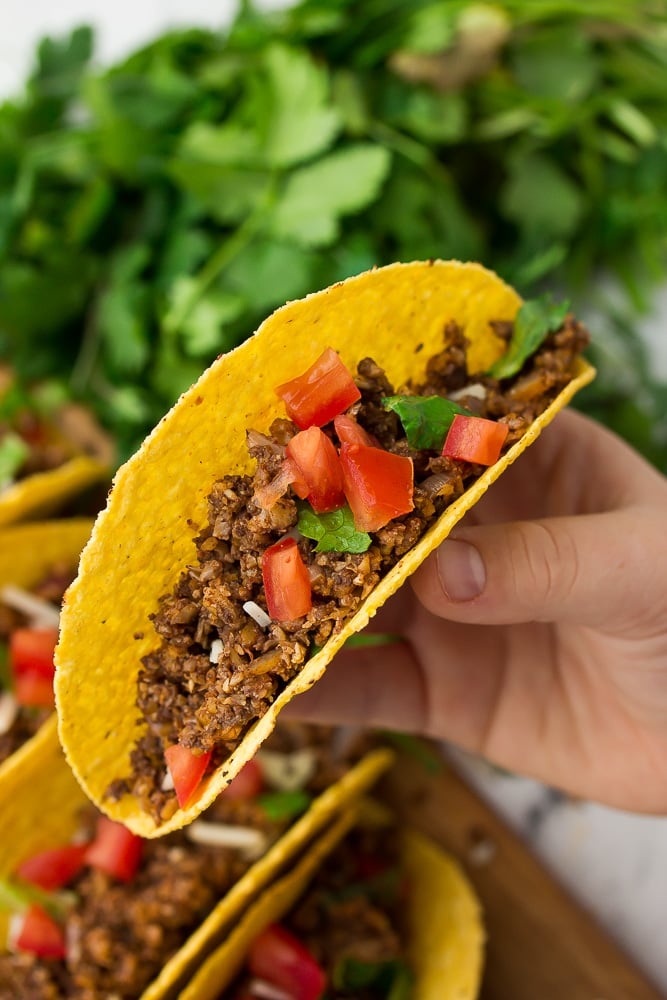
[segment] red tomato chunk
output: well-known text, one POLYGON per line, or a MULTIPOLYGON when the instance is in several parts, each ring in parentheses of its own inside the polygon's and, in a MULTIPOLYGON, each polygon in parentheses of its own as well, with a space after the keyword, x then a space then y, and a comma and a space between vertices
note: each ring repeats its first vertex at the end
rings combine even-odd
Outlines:
POLYGON ((22 920, 17 934, 13 939, 12 944, 17 950, 27 952, 44 958, 57 959, 62 959, 66 957, 66 951, 64 931, 46 912, 39 904, 31 904, 22 916, 22 920))
POLYGON ((311 611, 312 601, 310 578, 294 538, 287 537, 265 550, 262 559, 262 573, 269 616, 277 621, 291 621, 301 617, 311 611))
POLYGON ((321 513, 333 511, 343 506, 345 500, 342 469, 334 444, 319 427, 311 427, 296 434, 289 442, 286 449, 288 457, 296 464, 302 479, 306 482, 308 491, 305 497, 316 512, 321 513))
POLYGON ((264 778, 260 762, 255 757, 246 763, 240 771, 232 780, 224 791, 225 798, 241 801, 249 801, 258 796, 264 790, 264 778))
POLYGON ((54 675, 54 652, 58 637, 58 631, 54 628, 19 628, 10 633, 9 648, 10 661, 14 677, 24 673, 31 673, 52 680, 54 675))
POLYGON ((501 450, 509 431, 508 425, 483 418, 457 414, 450 427, 442 451, 443 456, 488 466, 495 464, 500 456, 501 450))
POLYGON ((355 383, 353 377, 333 349, 327 348, 309 369, 295 379, 276 387, 276 393, 284 401, 288 415, 301 430, 312 426, 322 426, 344 411, 362 396, 355 383))
POLYGON ((88 847, 85 858, 86 863, 123 882, 131 882, 140 864, 143 844, 141 838, 130 832, 123 824, 114 821, 102 815, 98 820, 95 840, 88 847))
POLYGON ((16 874, 22 879, 47 891, 57 890, 69 884, 82 868, 84 864, 89 845, 85 843, 68 845, 44 851, 32 856, 21 863, 17 869, 16 874))
POLYGON ((371 532, 376 531, 392 519, 413 510, 413 466, 410 459, 380 449, 359 444, 342 444, 340 451, 340 458, 343 471, 346 496, 354 517, 356 530, 371 532))
POLYGON ((203 777, 209 762, 212 751, 196 754, 190 749, 180 744, 175 744, 166 748, 165 753, 165 758, 173 783, 179 805, 182 809, 189 802, 203 777))
POLYGON ((294 1000, 318 1000, 323 994, 326 987, 326 975, 315 959, 299 940, 284 928, 278 925, 271 925, 263 931, 250 948, 248 960, 248 968, 253 975, 282 989, 294 1000))
POLYGON ((52 708, 55 704, 55 699, 53 687, 53 678, 46 678, 34 673, 24 673, 17 676, 14 680, 14 694, 18 704, 26 707, 39 708, 52 708))
POLYGON ((377 446, 378 442, 352 417, 347 414, 340 414, 334 418, 334 427, 340 442, 350 444, 362 444, 370 446, 377 446))

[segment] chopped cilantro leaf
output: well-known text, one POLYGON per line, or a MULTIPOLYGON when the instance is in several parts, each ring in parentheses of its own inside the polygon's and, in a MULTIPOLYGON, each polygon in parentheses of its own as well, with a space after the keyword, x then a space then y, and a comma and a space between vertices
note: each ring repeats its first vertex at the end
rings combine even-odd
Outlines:
POLYGON ((347 955, 339 961, 333 971, 333 984, 336 989, 355 993, 362 990, 373 989, 375 995, 384 997, 388 1000, 408 1000, 413 982, 412 973, 404 961, 397 959, 374 962, 363 961, 347 955))
POLYGON ((514 331, 507 351, 489 370, 489 374, 498 379, 508 378, 519 372, 528 358, 538 349, 549 333, 558 330, 564 321, 569 309, 569 302, 554 304, 550 295, 545 296, 524 302, 518 312, 514 324, 514 331))
POLYGON ((313 797, 303 789, 298 791, 273 792, 259 796, 258 803, 270 820, 277 821, 292 819, 306 811, 313 797))
POLYGON ((355 529, 353 515, 348 505, 329 513, 318 514, 305 504, 300 506, 297 528, 302 535, 318 542, 315 552, 337 552, 364 553, 371 544, 370 534, 355 529))
POLYGON ((9 485, 13 480, 30 453, 29 447, 20 436, 9 431, 0 443, 0 490, 9 485))
POLYGON ((382 398, 384 408, 393 410, 399 417, 405 431, 409 446, 416 449, 441 450, 447 433, 455 416, 459 414, 471 416, 471 412, 448 399, 438 396, 418 396, 403 395, 382 398))

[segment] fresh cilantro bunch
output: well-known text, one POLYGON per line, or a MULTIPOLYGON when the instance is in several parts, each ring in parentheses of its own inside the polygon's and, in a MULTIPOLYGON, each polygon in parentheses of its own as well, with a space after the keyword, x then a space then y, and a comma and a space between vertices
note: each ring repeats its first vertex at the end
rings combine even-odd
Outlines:
POLYGON ((50 378, 93 407, 128 453, 212 358, 243 340, 274 306, 373 265, 432 256, 481 260, 529 295, 546 285, 580 303, 595 290, 598 381, 583 402, 659 464, 667 467, 666 389, 653 375, 632 322, 663 272, 667 221, 667 12, 661 3, 591 0, 587 5, 519 0, 478 3, 461 0, 305 0, 285 13, 266 15, 245 2, 227 33, 193 30, 167 33, 107 71, 94 68, 91 30, 80 27, 66 39, 43 41, 24 94, 0 107, 0 351, 25 381, 50 378), (626 293, 621 305, 605 302, 596 279, 601 272, 615 275, 626 293))

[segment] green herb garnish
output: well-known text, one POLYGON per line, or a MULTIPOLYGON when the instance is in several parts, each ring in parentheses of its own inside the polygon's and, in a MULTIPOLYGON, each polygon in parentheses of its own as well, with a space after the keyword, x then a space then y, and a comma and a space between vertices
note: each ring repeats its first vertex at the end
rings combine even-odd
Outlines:
POLYGON ((13 680, 9 663, 9 651, 6 642, 0 642, 0 691, 10 691, 13 687, 13 680))
POLYGON ((14 881, 7 878, 0 878, 0 909, 11 913, 22 912, 31 905, 38 904, 52 916, 56 919, 62 919, 70 908, 77 903, 77 894, 67 890, 61 890, 51 893, 29 883, 14 881))
POLYGON ((259 795, 257 802, 271 821, 289 820, 298 816, 306 811, 312 800, 312 796, 304 790, 275 792, 259 795))
POLYGON ((471 416, 471 412, 452 401, 439 396, 428 396, 430 397, 402 395, 382 398, 382 402, 385 409, 393 410, 399 417, 404 428, 409 446, 416 449, 441 450, 447 433, 455 416, 459 414, 471 416))
POLYGON ((316 552, 335 552, 364 553, 372 543, 370 535, 355 528, 353 515, 348 505, 329 513, 316 513, 309 505, 301 504, 299 510, 297 528, 302 535, 318 542, 315 548, 316 552))
POLYGON ((20 436, 10 431, 4 437, 0 443, 0 490, 11 484, 30 453, 30 448, 20 436))
POLYGON ((405 962, 399 959, 373 963, 346 956, 338 962, 333 971, 332 979, 334 987, 339 990, 353 992, 372 989, 374 996, 382 997, 386 1000, 410 1000, 413 977, 411 971, 405 962))
POLYGON ((444 764, 441 758, 426 741, 411 734, 393 731, 382 731, 382 737, 395 746, 402 752, 414 758, 428 773, 435 774, 442 771, 444 764))
POLYGON ((488 374, 499 379, 509 378, 518 373, 526 361, 539 347, 548 335, 561 327, 570 308, 569 302, 554 304, 550 295, 524 302, 520 308, 515 319, 513 334, 506 352, 489 370, 488 374))

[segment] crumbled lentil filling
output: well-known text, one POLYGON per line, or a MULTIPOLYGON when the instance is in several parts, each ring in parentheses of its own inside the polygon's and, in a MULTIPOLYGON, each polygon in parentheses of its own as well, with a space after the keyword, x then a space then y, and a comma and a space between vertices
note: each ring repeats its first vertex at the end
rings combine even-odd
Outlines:
MULTIPOLYGON (((400 963, 408 969, 402 916, 405 908, 405 894, 410 888, 401 873, 396 829, 392 826, 355 828, 325 861, 314 880, 294 908, 281 922, 306 948, 327 976, 326 1000, 381 1000, 388 993, 377 986, 350 989, 340 984, 342 966, 349 961, 369 966, 378 966, 388 963, 400 963)), ((226 1000, 248 995, 243 988, 252 981, 245 975, 220 998, 226 1000)))
MULTIPOLYGON (((291 489, 267 511, 254 502, 256 491, 273 480, 284 459, 285 447, 298 428, 287 419, 275 419, 268 432, 248 431, 248 448, 257 465, 253 475, 226 476, 214 483, 208 498, 208 521, 196 537, 197 562, 183 572, 173 592, 162 597, 152 620, 161 642, 142 660, 136 696, 143 729, 131 754, 132 774, 113 781, 106 794, 117 799, 130 791, 158 821, 168 819, 177 808, 174 793, 160 790, 165 746, 178 741, 198 753, 213 750, 210 767, 217 767, 238 745, 252 723, 263 716, 279 692, 301 670, 313 645, 322 646, 331 635, 338 633, 383 576, 411 548, 434 521, 484 471, 481 466, 443 456, 435 451, 410 449, 397 415, 383 407, 381 398, 395 393, 385 374, 373 359, 361 360, 355 379, 362 398, 347 411, 390 452, 411 457, 414 468, 414 509, 373 533, 371 546, 363 554, 314 552, 315 543, 300 537, 299 550, 309 573, 313 599, 312 611, 295 621, 274 621, 264 629, 242 609, 249 599, 266 608, 262 576, 262 553, 297 524, 297 505, 291 489), (210 662, 213 641, 222 643, 217 662, 210 662)), ((466 368, 466 342, 462 329, 452 321, 444 327, 444 349, 427 361, 424 382, 404 388, 410 394, 451 396, 472 413, 508 424, 509 432, 503 449, 510 447, 571 379, 574 359, 588 343, 587 331, 569 315, 560 329, 548 337, 515 378, 501 380, 476 375, 472 386, 466 368)), ((512 323, 492 323, 496 333, 509 341, 512 323)))

